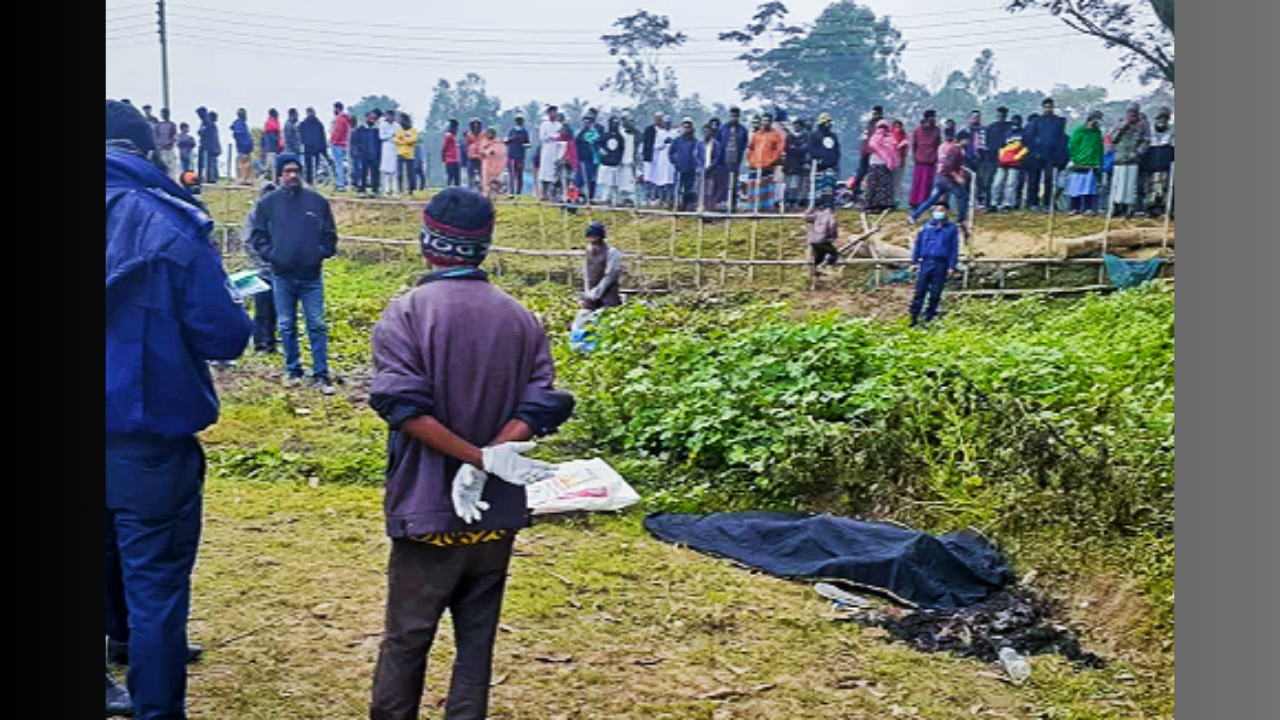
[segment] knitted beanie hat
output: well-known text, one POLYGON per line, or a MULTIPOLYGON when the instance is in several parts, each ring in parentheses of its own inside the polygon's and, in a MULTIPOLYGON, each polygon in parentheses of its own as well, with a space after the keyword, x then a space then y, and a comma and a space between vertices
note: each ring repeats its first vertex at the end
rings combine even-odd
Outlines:
POLYGON ((496 215, 492 202, 479 192, 467 188, 451 187, 434 196, 425 207, 423 214, 423 224, 419 239, 423 255, 434 264, 443 266, 466 265, 479 266, 484 260, 491 244, 496 215))
POLYGON ((156 148, 153 128, 140 111, 131 105, 108 99, 106 103, 106 131, 105 140, 110 141, 126 141, 143 154, 148 153, 156 148))
POLYGON ((294 164, 301 168, 302 164, 300 158, 295 153, 283 153, 277 156, 275 163, 275 174, 278 176, 282 174, 285 165, 290 164, 294 164))

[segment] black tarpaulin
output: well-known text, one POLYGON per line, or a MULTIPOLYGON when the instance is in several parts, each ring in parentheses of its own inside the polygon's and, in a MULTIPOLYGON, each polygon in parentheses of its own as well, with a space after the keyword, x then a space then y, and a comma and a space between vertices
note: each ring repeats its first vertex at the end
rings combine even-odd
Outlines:
POLYGON ((967 530, 938 537, 896 525, 823 515, 777 512, 697 514, 653 513, 644 518, 644 527, 659 539, 731 559, 773 575, 791 579, 841 581, 883 592, 908 604, 925 608, 951 610, 977 603, 1013 581, 1013 574, 1003 557, 983 536, 967 530))

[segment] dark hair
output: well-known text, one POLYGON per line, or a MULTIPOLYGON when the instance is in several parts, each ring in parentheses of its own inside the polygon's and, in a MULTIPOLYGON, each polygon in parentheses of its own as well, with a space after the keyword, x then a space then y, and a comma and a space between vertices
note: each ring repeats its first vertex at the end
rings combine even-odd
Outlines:
POLYGON ((998 113, 1006 113, 1006 115, 1009 111, 1007 107, 1001 106, 996 109, 997 114, 998 113))
POLYGON ((340 101, 335 101, 334 106, 334 108, 340 111, 345 109, 345 108, 344 104, 340 101))
POLYGON ((289 108, 287 112, 290 116, 299 114, 296 108, 289 108))
POLYGON ((1041 106, 1054 104, 1054 100, 1050 97, 1046 97, 1041 101, 1041 106))
POLYGON ((277 109, 273 108, 269 109, 268 113, 270 117, 278 117, 278 113, 277 109))
POLYGON ((107 99, 105 113, 106 117, 105 140, 127 141, 139 151, 145 154, 155 149, 155 140, 154 133, 149 122, 140 111, 131 105, 107 99))

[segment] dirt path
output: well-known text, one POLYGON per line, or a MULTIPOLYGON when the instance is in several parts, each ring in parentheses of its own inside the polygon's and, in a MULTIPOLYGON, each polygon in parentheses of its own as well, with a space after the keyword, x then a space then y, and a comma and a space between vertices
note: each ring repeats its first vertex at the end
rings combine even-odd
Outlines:
MULTIPOLYGON (((976 661, 914 652, 838 619, 810 587, 750 572, 649 538, 636 515, 536 526, 519 536, 496 654, 491 718, 506 720, 661 718, 720 720, 731 718, 1126 718, 1173 717, 1173 686, 1143 654, 1129 653, 1105 670, 1075 673, 1059 657, 1035 657, 1030 684, 1017 688, 1001 680, 996 668, 976 661)), ((208 482, 205 535, 196 574, 191 635, 208 646, 205 660, 191 669, 191 717, 223 720, 367 717, 369 683, 381 633, 387 539, 382 535, 380 490, 363 487, 331 487, 225 479, 215 476, 208 482)), ((451 631, 446 620, 434 650, 426 689, 431 702, 444 697, 452 654, 451 631)), ((1123 602, 1122 587, 1096 599, 1095 611, 1123 602)), ((1112 652, 1106 637, 1085 637, 1097 650, 1112 652)))

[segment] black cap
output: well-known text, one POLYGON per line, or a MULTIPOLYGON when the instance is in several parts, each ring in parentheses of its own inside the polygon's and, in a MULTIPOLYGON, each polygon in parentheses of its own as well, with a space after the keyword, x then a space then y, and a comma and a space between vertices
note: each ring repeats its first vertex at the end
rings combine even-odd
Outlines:
POLYGON ((597 237, 603 239, 606 237, 606 227, 601 221, 594 221, 586 228, 585 235, 588 237, 597 237))

